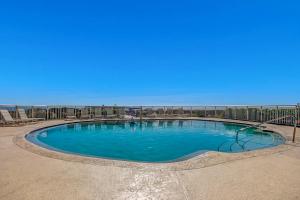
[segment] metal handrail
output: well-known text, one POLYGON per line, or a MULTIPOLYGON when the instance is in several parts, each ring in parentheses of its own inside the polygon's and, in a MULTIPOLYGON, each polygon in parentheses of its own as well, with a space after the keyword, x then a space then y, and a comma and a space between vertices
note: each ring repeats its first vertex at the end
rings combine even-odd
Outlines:
POLYGON ((252 128, 259 128, 261 125, 275 121, 283 119, 290 117, 295 118, 295 116, 289 115, 281 117, 275 119, 269 120, 258 124, 252 125, 250 125, 246 127, 244 127, 236 131, 236 141, 238 141, 238 137, 239 133, 247 129, 252 128))

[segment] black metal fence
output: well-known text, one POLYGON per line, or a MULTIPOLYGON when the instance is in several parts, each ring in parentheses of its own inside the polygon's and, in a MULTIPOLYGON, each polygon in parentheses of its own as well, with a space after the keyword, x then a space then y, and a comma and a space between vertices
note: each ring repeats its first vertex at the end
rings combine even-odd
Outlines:
MULTIPOLYGON (((7 105, 0 105, 0 109, 7 109, 13 118, 19 118, 17 110, 19 108, 24 109, 29 118, 43 118, 46 120, 65 119, 71 116, 78 119, 85 118, 106 118, 110 117, 121 118, 127 117, 128 118, 132 117, 141 118, 188 118, 192 117, 215 118, 240 120, 258 122, 266 122, 284 125, 294 125, 295 121, 298 126, 300 126, 300 104, 295 105, 282 105, 260 106, 61 106, 63 105, 55 106, 29 106, 7 105)), ((2 116, 0 114, 0 120, 3 120, 2 116)))

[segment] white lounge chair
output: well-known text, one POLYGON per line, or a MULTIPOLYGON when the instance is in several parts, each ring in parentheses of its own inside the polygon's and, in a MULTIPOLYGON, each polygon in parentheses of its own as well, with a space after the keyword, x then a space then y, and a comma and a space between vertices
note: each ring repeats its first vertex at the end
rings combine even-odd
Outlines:
POLYGON ((103 117, 102 108, 97 107, 96 109, 95 107, 95 113, 94 118, 98 119, 102 119, 103 117))
POLYGON ((75 112, 74 109, 68 108, 66 110, 66 117, 65 115, 66 120, 74 120, 78 118, 75 116, 75 112))
POLYGON ((174 108, 173 113, 175 117, 183 118, 190 117, 190 114, 187 114, 185 113, 183 108, 177 108, 179 109, 175 109, 174 108))
POLYGON ((116 118, 117 116, 118 115, 114 114, 114 112, 113 108, 108 108, 104 109, 106 110, 106 117, 109 118, 116 118))
POLYGON ((165 112, 163 108, 159 108, 158 110, 157 108, 157 116, 161 118, 165 117, 165 112))
POLYGON ((169 118, 173 118, 174 116, 173 108, 167 108, 165 114, 166 117, 169 118))
POLYGON ((118 108, 117 114, 118 112, 118 118, 123 119, 125 118, 125 108, 122 107, 118 108))
POLYGON ((15 120, 13 119, 8 111, 8 110, 1 109, 0 112, 2 116, 4 121, 3 122, 4 125, 10 125, 17 124, 23 121, 19 120, 15 120))
POLYGON ((90 119, 91 118, 91 114, 90 116, 89 112, 87 108, 83 108, 82 110, 81 108, 81 113, 80 118, 83 119, 90 119))
POLYGON ((27 122, 25 121, 29 122, 33 122, 45 120, 44 118, 28 118, 28 117, 24 109, 18 108, 17 111, 19 116, 22 121, 27 122))

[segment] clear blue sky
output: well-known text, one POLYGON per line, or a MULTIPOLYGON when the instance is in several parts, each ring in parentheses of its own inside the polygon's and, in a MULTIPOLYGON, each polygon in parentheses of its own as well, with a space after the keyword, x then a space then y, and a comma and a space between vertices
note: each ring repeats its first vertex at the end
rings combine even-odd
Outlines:
POLYGON ((141 104, 145 105, 170 104, 204 105, 213 104, 287 104, 300 102, 300 4, 298 0, 256 0, 168 1, 158 0, 144 1, 87 1, 55 1, 17 1, 1 1, 0 10, 0 89, 0 103, 37 104, 115 104, 124 105, 141 104))

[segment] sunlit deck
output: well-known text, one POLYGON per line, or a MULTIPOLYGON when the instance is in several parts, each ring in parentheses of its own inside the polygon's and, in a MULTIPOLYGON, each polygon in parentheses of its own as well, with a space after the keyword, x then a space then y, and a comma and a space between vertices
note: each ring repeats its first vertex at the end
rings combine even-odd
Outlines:
MULTIPOLYGON (((299 135, 296 139, 296 143, 289 142, 277 148, 260 150, 249 153, 241 153, 230 155, 217 153, 209 153, 204 156, 184 162, 170 165, 160 164, 156 165, 133 163, 95 159, 89 159, 47 151, 36 146, 33 148, 22 140, 25 134, 35 129, 67 122, 63 120, 51 120, 17 127, 0 127, 0 158, 1 162, 0 169, 0 199, 112 199, 231 199, 299 199, 300 191, 300 156, 299 135)), ((268 124, 267 128, 280 133, 290 140, 293 132, 293 127, 268 124)), ((217 119, 211 118, 208 120, 216 120, 229 121, 226 119, 217 119)), ((239 121, 229 120, 235 122, 239 121)))

